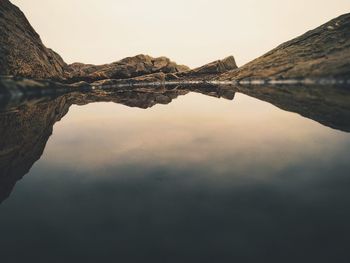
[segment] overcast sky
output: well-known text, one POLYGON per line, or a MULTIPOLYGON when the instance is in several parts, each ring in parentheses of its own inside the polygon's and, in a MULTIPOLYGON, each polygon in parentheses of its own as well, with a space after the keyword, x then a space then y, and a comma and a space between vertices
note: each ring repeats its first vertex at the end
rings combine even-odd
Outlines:
POLYGON ((268 51, 276 46, 324 23, 333 18, 350 11, 350 0, 215 0, 178 0, 174 1, 160 0, 24 0, 11 0, 20 7, 42 38, 44 43, 62 55, 66 62, 80 62, 100 64, 115 61, 125 57, 142 53, 154 56, 166 56, 177 62, 194 67, 230 55, 234 55, 239 65, 246 63, 268 51))

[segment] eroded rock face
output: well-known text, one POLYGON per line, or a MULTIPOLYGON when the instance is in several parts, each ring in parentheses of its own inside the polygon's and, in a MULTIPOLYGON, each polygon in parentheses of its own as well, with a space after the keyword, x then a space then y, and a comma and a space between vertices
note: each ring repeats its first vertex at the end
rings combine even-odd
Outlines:
POLYGON ((52 50, 45 47, 42 42, 39 35, 35 31, 19 8, 14 5, 7 0, 0 0, 0 75, 12 75, 19 76, 42 79, 52 78, 59 79, 63 77, 63 69, 66 65, 60 56, 52 50))
POLYGON ((165 57, 154 58, 146 55, 140 55, 133 57, 129 57, 114 63, 96 66, 87 64, 77 63, 72 64, 66 67, 66 72, 65 76, 70 82, 83 81, 92 82, 107 79, 127 79, 149 74, 160 73, 175 73, 189 70, 189 68, 185 66, 176 64, 176 63, 165 57))
POLYGON ((259 58, 236 70, 228 72, 219 77, 220 80, 237 80, 249 78, 276 78, 280 79, 303 78, 336 77, 342 78, 345 77, 350 77, 350 14, 345 14, 329 22, 314 30, 310 31, 299 37, 283 44, 259 58))

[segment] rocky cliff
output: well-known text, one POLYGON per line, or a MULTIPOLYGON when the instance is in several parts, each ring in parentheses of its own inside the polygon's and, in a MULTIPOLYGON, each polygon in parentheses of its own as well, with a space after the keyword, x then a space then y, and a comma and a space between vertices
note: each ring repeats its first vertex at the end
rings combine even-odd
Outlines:
POLYGON ((35 31, 19 8, 14 5, 7 0, 0 0, 0 75, 11 75, 42 79, 49 78, 59 79, 63 77, 63 69, 66 65, 60 56, 52 50, 45 47, 42 42, 39 35, 35 31))
POLYGON ((271 78, 280 79, 303 78, 340 77, 350 77, 350 14, 345 14, 301 36, 283 44, 259 58, 236 70, 231 71, 219 77, 220 80, 238 80, 250 78, 271 78))

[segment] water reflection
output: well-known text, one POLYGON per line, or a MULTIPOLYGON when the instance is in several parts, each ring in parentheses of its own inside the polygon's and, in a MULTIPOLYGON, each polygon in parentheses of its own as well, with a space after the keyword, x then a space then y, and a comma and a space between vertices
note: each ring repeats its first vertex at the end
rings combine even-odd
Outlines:
POLYGON ((3 262, 20 262, 25 261, 48 262, 107 262, 119 260, 123 262, 231 262, 235 260, 242 262, 270 261, 275 262, 346 262, 350 230, 347 223, 350 218, 349 170, 350 138, 348 131, 349 96, 344 89, 339 98, 328 89, 300 90, 261 88, 223 87, 208 86, 204 87, 143 88, 113 92, 76 93, 38 101, 6 106, 0 117, 0 141, 1 201, 11 195, 0 207, 0 245, 3 262), (268 103, 251 98, 242 93, 267 101, 277 106, 309 117, 313 120, 280 110, 268 103), (29 174, 13 189, 14 184, 30 170, 29 174), (322 126, 318 122, 340 130, 335 130, 322 126))

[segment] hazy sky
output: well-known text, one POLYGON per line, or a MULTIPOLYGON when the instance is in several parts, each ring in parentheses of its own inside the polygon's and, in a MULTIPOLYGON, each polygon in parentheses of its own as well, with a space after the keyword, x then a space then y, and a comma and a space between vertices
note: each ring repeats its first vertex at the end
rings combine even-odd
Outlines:
POLYGON ((142 53, 154 56, 167 56, 179 63, 185 64, 193 67, 230 55, 234 55, 239 65, 244 64, 270 50, 279 44, 318 26, 331 19, 350 11, 350 0, 215 0, 179 0, 175 1, 159 0, 55 0, 11 0, 22 9, 47 46, 60 53, 67 62, 80 62, 101 64, 118 60, 127 56, 131 56, 142 53))

